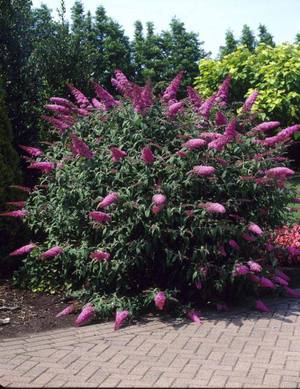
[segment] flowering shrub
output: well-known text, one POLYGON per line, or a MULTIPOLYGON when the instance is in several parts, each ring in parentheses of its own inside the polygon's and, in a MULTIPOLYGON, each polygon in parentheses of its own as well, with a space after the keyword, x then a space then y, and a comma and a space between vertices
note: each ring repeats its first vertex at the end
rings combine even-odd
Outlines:
POLYGON ((275 230, 275 235, 274 244, 286 249, 278 255, 279 262, 283 264, 287 263, 291 264, 300 262, 300 225, 294 225, 290 227, 284 226, 275 230))
MULTIPOLYGON (((18 282, 34 290, 50 290, 63 289, 87 304, 76 322, 79 325, 95 315, 105 317, 116 314, 116 329, 130 316, 149 310, 179 312, 183 305, 191 307, 186 313, 193 321, 200 322, 200 313, 192 309, 194 305, 209 301, 219 301, 217 309, 228 306, 220 301, 244 294, 256 295, 264 288, 282 288, 278 282, 269 280, 275 277, 276 258, 266 245, 270 230, 288 220, 288 204, 293 196, 285 186, 286 179, 294 172, 286 167, 287 160, 282 155, 285 144, 297 126, 279 133, 276 142, 267 143, 268 137, 257 128, 268 128, 266 124, 259 126, 251 110, 257 93, 247 99, 239 116, 234 116, 227 104, 230 82, 229 76, 213 96, 204 102, 193 88, 188 88, 188 97, 178 102, 176 95, 183 73, 179 73, 160 98, 153 96, 150 83, 140 87, 129 81, 119 70, 112 82, 123 97, 117 100, 95 82, 96 97, 91 102, 71 84, 70 89, 77 103, 54 97, 46 108, 55 114, 44 116, 58 134, 57 140, 49 144, 43 154, 34 155, 29 151, 29 167, 41 173, 39 185, 31 191, 21 217, 28 223, 33 233, 45 239, 38 242, 34 239, 23 248, 17 248, 13 254, 26 254, 23 268, 18 276, 18 282)), ((74 312, 72 306, 66 312, 74 312)))

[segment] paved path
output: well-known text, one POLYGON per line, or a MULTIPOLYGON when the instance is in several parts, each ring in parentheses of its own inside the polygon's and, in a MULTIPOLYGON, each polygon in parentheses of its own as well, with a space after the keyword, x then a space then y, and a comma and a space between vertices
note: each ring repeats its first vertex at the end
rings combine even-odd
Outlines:
POLYGON ((180 320, 163 321, 156 319, 151 319, 135 325, 125 327, 117 332, 112 331, 112 323, 97 324, 80 328, 72 328, 57 330, 0 341, 0 382, 3 386, 24 387, 203 387, 262 387, 275 388, 280 387, 293 388, 300 387, 300 301, 288 299, 279 299, 272 302, 273 313, 267 314, 237 310, 229 314, 210 313, 202 326, 180 320))

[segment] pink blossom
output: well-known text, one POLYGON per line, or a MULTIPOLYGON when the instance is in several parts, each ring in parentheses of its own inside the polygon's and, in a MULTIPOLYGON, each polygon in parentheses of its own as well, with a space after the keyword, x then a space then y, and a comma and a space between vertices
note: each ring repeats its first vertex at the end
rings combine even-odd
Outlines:
POLYGON ((74 304, 72 304, 68 306, 56 315, 56 318, 60 317, 65 316, 74 312, 75 312, 75 308, 74 304))
POLYGON ((110 150, 112 154, 112 158, 113 162, 118 162, 123 159, 123 158, 127 156, 127 153, 116 147, 111 147, 110 150))
POLYGON ((247 266, 242 264, 237 264, 235 267, 234 274, 238 276, 245 275, 250 272, 249 271, 249 270, 247 266))
POLYGON ((224 245, 221 245, 219 248, 219 252, 222 256, 226 257, 227 255, 227 253, 226 253, 224 245))
POLYGON ((167 199, 165 195, 161 194, 156 194, 152 197, 152 201, 155 205, 160 206, 166 205, 165 204, 167 199))
POLYGON ((246 100, 242 108, 242 109, 244 112, 248 112, 252 110, 251 109, 257 98, 259 94, 259 92, 258 91, 254 91, 246 100))
POLYGON ((282 278, 278 276, 274 276, 273 279, 274 282, 282 286, 288 286, 288 282, 282 278))
POLYGON ((68 100, 64 98, 58 97, 51 97, 50 100, 53 104, 58 105, 64 106, 70 109, 74 108, 73 107, 73 104, 68 100))
POLYGON ((90 104, 88 99, 87 98, 81 91, 76 88, 75 88, 73 84, 67 84, 68 87, 71 93, 74 97, 76 101, 79 106, 84 108, 88 106, 90 104))
POLYGON ((65 106, 53 104, 47 104, 43 106, 45 107, 45 108, 54 112, 62 113, 65 114, 69 114, 71 112, 69 108, 65 106))
POLYGON ((163 206, 161 206, 153 205, 151 209, 154 214, 158 214, 163 208, 163 206))
POLYGON ((130 82, 121 70, 117 69, 114 71, 116 79, 112 78, 111 80, 112 84, 122 95, 126 97, 130 97, 132 93, 132 89, 133 83, 130 82))
POLYGON ((82 310, 80 314, 78 316, 75 321, 75 325, 80 326, 84 324, 95 314, 95 310, 92 304, 90 303, 88 303, 82 310))
POLYGON ((276 270, 276 275, 280 277, 288 282, 290 281, 290 279, 286 274, 279 270, 276 270))
POLYGON ((208 148, 212 148, 217 150, 218 151, 222 151, 224 147, 235 139, 237 132, 236 133, 237 120, 233 119, 227 126, 224 132, 224 135, 208 144, 208 148))
POLYGON ((167 112, 167 116, 169 117, 173 117, 180 111, 181 111, 184 106, 183 102, 174 102, 173 104, 169 105, 167 112))
POLYGON ((176 95, 180 85, 184 72, 185 71, 180 71, 176 76, 171 82, 164 92, 162 97, 163 101, 167 103, 172 100, 176 99, 176 95))
POLYGON ((95 98, 92 98, 92 102, 93 106, 97 109, 103 110, 104 112, 105 108, 105 105, 95 98))
POLYGON ((206 141, 202 139, 198 138, 193 138, 195 139, 190 139, 182 145, 190 150, 192 150, 200 148, 206 145, 206 141))
POLYGON ((20 208, 24 208, 26 204, 26 202, 24 201, 10 201, 5 203, 8 205, 15 206, 20 208))
POLYGON ((114 330, 118 330, 122 325, 127 318, 129 314, 130 313, 126 310, 122 311, 117 311, 116 314, 114 328, 114 330))
POLYGON ((71 124, 65 122, 65 121, 58 119, 57 118, 44 115, 40 116, 49 123, 53 125, 55 128, 59 130, 62 135, 65 131, 67 129, 72 126, 71 125, 71 124))
POLYGON ((288 287, 289 286, 284 286, 284 288, 285 292, 289 295, 288 296, 295 298, 300 298, 300 292, 297 291, 288 287))
POLYGON ((11 217, 18 218, 22 218, 27 216, 28 215, 28 211, 24 209, 20 210, 18 210, 6 212, 0 214, 0 216, 11 217))
POLYGON ((248 230, 253 233, 260 236, 261 234, 262 236, 263 232, 260 227, 256 224, 251 222, 248 227, 248 230))
POLYGON ((245 233, 243 233, 242 236, 246 241, 250 242, 255 241, 255 237, 252 236, 252 235, 245 233))
POLYGON ((192 105, 198 110, 203 102, 202 98, 201 97, 195 89, 189 86, 188 85, 187 90, 188 98, 192 105))
POLYGON ((187 312, 187 317, 192 321, 198 324, 202 324, 201 317, 201 313, 194 310, 192 310, 187 312))
POLYGON ((260 300, 256 300, 255 304, 255 308, 261 312, 270 312, 270 309, 260 300))
POLYGON ((269 130, 278 128, 280 126, 280 122, 278 121, 272 121, 268 122, 264 122, 258 125, 252 129, 252 131, 257 132, 264 132, 269 130))
POLYGON ((220 213, 222 214, 226 212, 226 210, 224 206, 218 203, 208 202, 202 205, 202 206, 207 212, 212 213, 220 213))
POLYGON ((20 190, 23 192, 29 193, 31 192, 31 188, 29 187, 18 185, 10 185, 10 188, 12 188, 20 190))
POLYGON ((228 244, 234 249, 239 250, 240 248, 240 247, 236 241, 232 239, 230 240, 229 240, 228 244))
POLYGON ((287 128, 281 131, 276 135, 271 137, 269 137, 263 140, 258 140, 257 143, 259 143, 265 146, 271 146, 276 145, 276 144, 285 140, 290 137, 296 132, 300 130, 300 126, 299 124, 287 128))
POLYGON ((226 117, 221 111, 217 111, 215 119, 215 124, 218 126, 225 125, 229 122, 228 121, 226 117))
POLYGON ((291 202, 298 204, 300 204, 300 198, 295 198, 291 200, 293 201, 291 202))
POLYGON ((117 100, 115 100, 111 94, 104 89, 101 85, 94 81, 93 84, 94 87, 97 95, 100 100, 101 101, 102 101, 104 105, 106 110, 108 110, 113 107, 118 105, 119 104, 117 100))
POLYGON ((263 287, 274 289, 275 289, 275 286, 273 282, 267 278, 262 276, 259 281, 260 285, 263 287))
POLYGON ((158 292, 155 296, 154 301, 155 301, 155 305, 159 310, 163 310, 164 306, 166 302, 166 298, 165 293, 161 291, 162 292, 158 292))
POLYGON ((199 134, 200 137, 208 140, 214 140, 222 137, 223 135, 218 133, 212 132, 203 132, 199 134))
POLYGON ((181 158, 183 158, 187 156, 187 152, 180 150, 176 152, 176 155, 180 157, 181 158))
POLYGON ((103 261, 107 262, 110 258, 110 254, 108 252, 102 251, 95 251, 90 254, 90 258, 97 261, 103 261))
POLYGON ((13 256, 24 255, 29 253, 36 247, 38 247, 35 244, 31 243, 30 244, 23 246, 9 254, 9 256, 13 256))
POLYGON ((155 162, 155 157, 153 153, 149 147, 144 147, 142 150, 141 155, 141 159, 143 160, 145 164, 153 164, 154 160, 155 162))
POLYGON ((18 145, 20 148, 26 152, 31 156, 35 157, 43 155, 43 151, 38 148, 30 147, 31 146, 18 145))
POLYGON ((211 166, 199 165, 195 165, 197 166, 194 166, 191 172, 188 173, 192 173, 198 176, 206 177, 215 174, 215 168, 211 166))
POLYGON ((262 268, 261 265, 256 262, 252 260, 249 260, 247 263, 251 271, 256 272, 261 272, 262 268))
POLYGON ((281 177, 285 178, 294 174, 295 174, 295 171, 285 167, 274 167, 276 168, 272 168, 265 171, 265 175, 268 177, 281 178, 281 177))
POLYGON ((43 172, 47 173, 55 169, 55 164, 51 162, 32 162, 28 167, 28 169, 37 169, 42 171, 43 172))
POLYGON ((227 101, 229 93, 230 86, 232 78, 230 75, 228 75, 220 86, 216 95, 217 101, 227 103, 227 101))
POLYGON ((267 243, 265 244, 266 250, 270 252, 274 250, 274 247, 271 243, 267 243))
POLYGON ((195 284, 195 287, 199 290, 203 289, 202 288, 202 283, 199 279, 195 284))
POLYGON ((210 112, 214 104, 216 99, 216 95, 214 95, 212 96, 206 100, 204 102, 199 109, 199 113, 203 116, 204 116, 204 118, 208 120, 210 115, 210 112))
POLYGON ((60 114, 55 117, 68 125, 71 126, 75 123, 75 120, 73 116, 60 114))
POLYGON ((97 208, 105 208, 118 201, 119 199, 119 197, 117 193, 115 192, 111 192, 111 193, 104 197, 100 203, 98 204, 97 208))
POLYGON ((77 136, 77 135, 73 133, 71 134, 72 146, 72 150, 76 156, 77 155, 90 159, 93 158, 94 154, 91 151, 86 143, 78 137, 77 136))
POLYGON ((63 252, 63 249, 59 246, 55 246, 53 247, 41 254, 41 258, 43 258, 43 259, 52 257, 53 258, 57 256, 63 252))
POLYGON ((102 223, 104 223, 111 220, 111 216, 110 215, 100 211, 92 211, 90 212, 89 213, 89 217, 93 219, 97 222, 102 223))

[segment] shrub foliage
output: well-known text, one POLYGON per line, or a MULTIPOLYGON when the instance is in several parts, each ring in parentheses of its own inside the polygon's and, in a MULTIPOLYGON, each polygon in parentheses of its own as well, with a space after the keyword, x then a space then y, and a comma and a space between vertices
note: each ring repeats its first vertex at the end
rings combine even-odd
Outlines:
MULTIPOLYGON (((37 291, 51 291, 61 289, 85 302, 91 303, 100 317, 110 316, 115 310, 126 309, 132 316, 156 307, 165 307, 173 311, 180 307, 212 301, 231 299, 238 294, 257 295, 263 285, 254 274, 262 265, 261 277, 273 277, 277 259, 266 247, 270 230, 288 220, 288 206, 291 196, 285 186, 286 177, 294 172, 287 168, 283 154, 285 140, 292 130, 271 147, 264 146, 262 133, 251 129, 257 126, 257 118, 250 110, 256 96, 247 100, 239 116, 235 115, 226 103, 230 79, 226 79, 216 95, 204 102, 192 88, 188 88, 188 97, 180 101, 175 99, 182 72, 173 80, 162 96, 154 98, 149 84, 142 88, 127 80, 118 70, 113 83, 124 96, 117 101, 95 82, 94 86, 99 100, 92 99, 93 106, 77 89, 70 87, 78 105, 65 100, 52 98, 47 108, 55 112, 50 119, 60 134, 55 142, 48 144, 44 155, 31 158, 29 167, 44 171, 38 184, 27 199, 25 218, 33 233, 45 239, 22 249, 23 253, 28 253, 17 279, 18 283, 37 291)), ((94 311, 89 304, 88 312, 94 311)))

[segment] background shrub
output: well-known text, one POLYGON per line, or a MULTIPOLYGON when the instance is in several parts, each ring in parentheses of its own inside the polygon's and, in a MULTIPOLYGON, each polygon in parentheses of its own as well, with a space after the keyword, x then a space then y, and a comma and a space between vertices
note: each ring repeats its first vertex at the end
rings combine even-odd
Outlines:
POLYGON ((256 116, 249 112, 252 103, 248 101, 239 117, 226 105, 229 78, 218 92, 218 102, 211 99, 203 103, 194 91, 189 90, 189 97, 177 102, 176 95, 181 75, 174 79, 161 99, 153 98, 149 84, 142 89, 129 81, 118 71, 114 83, 125 97, 117 101, 95 83, 96 93, 102 104, 93 100, 96 110, 79 91, 73 91, 81 109, 63 101, 76 123, 61 131, 55 142, 49 144, 43 156, 35 158, 39 168, 47 169, 40 178, 40 186, 30 194, 26 206, 29 214, 25 219, 34 234, 44 235, 24 261, 24 265, 17 278, 18 283, 31 289, 51 291, 62 289, 95 306, 100 316, 108 316, 117 309, 127 309, 134 315, 152 307, 154 294, 161 289, 166 292, 170 310, 180 303, 188 304, 226 299, 259 293, 260 286, 247 276, 253 273, 246 263, 251 259, 263 265, 263 276, 272 277, 277 258, 265 248, 270 230, 288 220, 288 206, 291 196, 284 185, 285 179, 270 178, 266 172, 269 168, 286 166, 285 158, 281 158, 284 148, 281 143, 269 149, 254 141, 255 137, 249 130, 257 124, 256 116), (105 214, 94 214, 100 201, 113 191, 119 199, 106 208, 97 208, 105 214), (212 138, 220 136, 225 146, 217 151, 213 146, 212 138), (59 255, 50 257, 44 252, 59 245, 59 255), (92 215, 108 218, 105 222, 94 222, 92 215), (100 260, 91 260, 97 250, 102 252, 100 260), (220 122, 220 114, 229 124, 215 124, 216 117, 220 122), (157 198, 161 204, 155 204, 153 196, 158 194, 166 196, 157 198))

